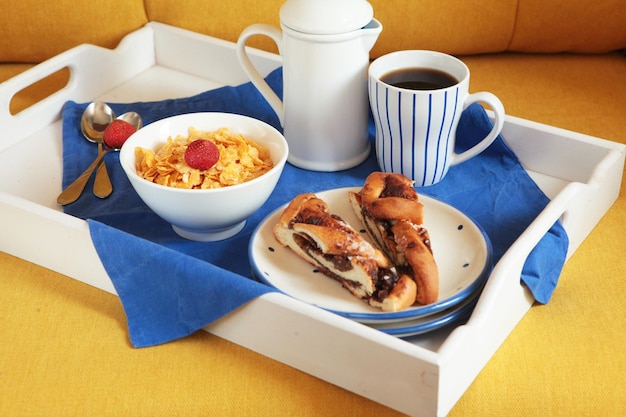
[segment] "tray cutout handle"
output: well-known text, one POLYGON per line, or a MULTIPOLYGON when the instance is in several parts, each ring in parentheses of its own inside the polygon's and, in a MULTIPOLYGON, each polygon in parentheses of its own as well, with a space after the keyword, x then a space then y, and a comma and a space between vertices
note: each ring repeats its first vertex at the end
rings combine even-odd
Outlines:
POLYGON ((514 243, 495 266, 472 314, 466 324, 456 327, 440 347, 439 352, 441 371, 440 383, 448 386, 448 396, 454 399, 441 414, 445 415, 467 389, 509 334, 534 303, 534 300, 528 289, 520 280, 523 267, 529 255, 535 247, 556 221, 565 221, 569 215, 569 206, 589 185, 581 183, 569 183, 556 198, 552 200, 514 243), (460 379, 453 370, 461 368, 466 369, 460 379), (503 311, 507 314, 498 314, 503 311))
MULTIPOLYGON (((459 346, 450 340, 463 338, 465 333, 469 334, 468 327, 474 327, 478 332, 485 335, 493 334, 494 329, 502 326, 507 327, 510 322, 517 323, 534 302, 529 290, 520 280, 521 274, 525 263, 529 255, 543 237, 557 221, 566 222, 569 216, 569 206, 589 185, 581 183, 570 183, 560 194, 547 205, 539 216, 535 219, 506 252, 494 267, 471 317, 466 324, 456 328, 440 349, 440 354, 445 355, 450 354, 449 350, 454 350, 453 346, 459 346), (510 317, 502 317, 496 311, 508 311, 510 317)), ((513 328, 509 327, 507 332, 500 332, 501 342, 513 328)), ((565 258, 571 256, 571 246, 565 258)), ((494 351, 499 344, 494 344, 494 351)), ((567 226, 563 224, 566 230, 567 226)))
POLYGON ((84 44, 74 47, 31 68, 0 84, 0 147, 0 151, 59 120, 64 103, 70 99, 78 102, 91 100, 95 97, 99 97, 115 86, 145 71, 156 64, 154 32, 150 26, 144 27, 124 37, 114 50, 94 45, 84 44), (67 77, 67 82, 49 95, 13 114, 17 110, 10 110, 11 105, 20 107, 16 102, 24 90, 43 80, 49 81, 55 77, 67 77), (106 73, 106 80, 102 77, 106 73))
POLYGON ((71 59, 71 53, 65 53, 41 63, 36 66, 18 74, 0 85, 0 125, 4 128, 0 133, 0 151, 59 119, 63 104, 76 89, 76 66, 71 59))
POLYGON ((14 116, 53 95, 68 86, 70 79, 70 68, 66 66, 55 71, 41 79, 37 80, 21 89, 10 98, 9 105, 9 113, 14 116))

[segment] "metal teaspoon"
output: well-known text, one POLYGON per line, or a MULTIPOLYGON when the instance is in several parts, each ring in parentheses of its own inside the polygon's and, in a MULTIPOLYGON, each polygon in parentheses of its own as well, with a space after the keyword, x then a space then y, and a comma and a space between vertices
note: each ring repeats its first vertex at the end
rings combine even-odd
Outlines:
MULTIPOLYGON (((86 139, 90 141, 98 144, 98 156, 103 152, 103 136, 104 132, 108 126, 116 117, 114 112, 106 103, 100 102, 92 102, 85 110, 81 118, 81 131, 86 139)), ((100 198, 105 198, 109 196, 113 190, 110 178, 108 174, 105 161, 103 159, 98 166, 94 183, 93 191, 96 196, 100 198)))
MULTIPOLYGON (((113 148, 107 148, 100 152, 97 157, 85 171, 57 197, 57 203, 61 205, 66 205, 76 201, 82 193, 91 175, 106 154, 112 150, 120 150, 113 148)), ((129 112, 124 114, 117 118, 127 121, 137 129, 141 128, 143 125, 140 115, 135 112, 129 112)))

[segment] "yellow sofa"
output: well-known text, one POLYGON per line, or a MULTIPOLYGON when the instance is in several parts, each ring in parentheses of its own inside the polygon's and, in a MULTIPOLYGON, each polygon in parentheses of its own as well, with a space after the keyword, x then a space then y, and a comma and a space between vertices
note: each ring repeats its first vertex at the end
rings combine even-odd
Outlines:
MULTIPOLYGON (((215 415, 390 416, 398 413, 203 332, 170 344, 144 350, 131 349, 127 339, 124 314, 118 298, 0 252, 0 415, 39 416, 69 415, 140 416, 215 415)), ((472 70, 471 91, 488 90, 499 96, 509 114, 626 144, 626 2, 622 0, 575 0, 568 2, 552 0, 371 0, 374 10, 384 27, 371 58, 398 49, 435 49, 460 56, 472 70)), ((626 224, 621 217, 626 211, 625 192, 565 266, 558 288, 548 306, 533 306, 450 413, 455 416, 489 415, 626 416, 624 386, 626 372, 624 279, 626 268, 626 224)), ((50 2, 24 0, 4 3, 0 19, 0 82, 82 42, 114 48, 123 36, 153 20, 234 41, 245 26, 259 22, 278 24, 278 10, 283 0, 247 1, 175 0, 58 0, 50 2)), ((62 72, 12 97, 10 111, 15 114, 67 82, 67 73, 62 72)), ((256 46, 273 51, 275 47, 266 40, 255 38, 256 46)))

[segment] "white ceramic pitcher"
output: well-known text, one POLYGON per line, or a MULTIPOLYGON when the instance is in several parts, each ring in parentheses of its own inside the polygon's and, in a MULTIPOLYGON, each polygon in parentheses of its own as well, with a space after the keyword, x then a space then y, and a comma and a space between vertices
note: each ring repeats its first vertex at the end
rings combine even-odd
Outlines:
POLYGON ((278 115, 290 148, 288 161, 295 166, 316 171, 336 171, 350 168, 359 164, 369 156, 367 72, 370 51, 382 30, 382 25, 374 18, 372 6, 366 0, 288 0, 280 9, 281 30, 273 26, 265 24, 255 24, 246 28, 240 35, 237 45, 237 54, 240 64, 255 86, 278 115), (249 59, 245 46, 247 39, 254 35, 264 35, 270 37, 277 45, 283 61, 283 97, 282 101, 268 85, 249 59))

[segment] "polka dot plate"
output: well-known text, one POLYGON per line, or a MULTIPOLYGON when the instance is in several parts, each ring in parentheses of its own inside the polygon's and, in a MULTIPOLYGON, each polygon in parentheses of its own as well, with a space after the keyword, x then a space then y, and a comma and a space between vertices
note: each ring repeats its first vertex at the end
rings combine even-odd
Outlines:
MULTIPOLYGON (((479 225, 455 208, 431 197, 420 195, 420 200, 424 206, 424 225, 429 231, 433 251, 440 275, 440 285, 439 298, 435 303, 424 306, 416 305, 400 312, 383 312, 354 297, 336 281, 324 275, 289 249, 282 246, 275 240, 272 230, 287 205, 280 207, 265 218, 253 232, 249 246, 249 256, 255 278, 295 298, 362 323, 392 323, 423 318, 445 310, 449 312, 469 297, 474 296, 481 290, 492 269, 492 251, 490 241, 479 225)), ((315 194, 327 203, 331 212, 340 216, 367 239, 367 235, 353 211, 348 198, 348 191, 358 192, 359 187, 348 187, 319 192, 315 194)))

